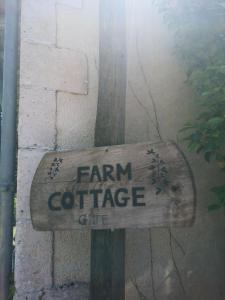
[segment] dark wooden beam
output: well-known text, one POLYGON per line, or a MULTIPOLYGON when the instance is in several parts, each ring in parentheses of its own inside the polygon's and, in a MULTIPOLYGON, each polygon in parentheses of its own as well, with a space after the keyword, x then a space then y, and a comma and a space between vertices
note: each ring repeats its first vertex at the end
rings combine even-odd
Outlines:
MULTIPOLYGON (((99 65, 99 92, 97 114, 95 134, 95 147, 103 146, 123 144, 125 133, 125 110, 126 88, 127 83, 126 74, 126 37, 125 0, 100 0, 100 32, 99 65)), ((91 239, 91 300, 125 300, 125 268, 124 264, 125 260, 125 230, 104 230, 94 231, 93 229, 91 239)))

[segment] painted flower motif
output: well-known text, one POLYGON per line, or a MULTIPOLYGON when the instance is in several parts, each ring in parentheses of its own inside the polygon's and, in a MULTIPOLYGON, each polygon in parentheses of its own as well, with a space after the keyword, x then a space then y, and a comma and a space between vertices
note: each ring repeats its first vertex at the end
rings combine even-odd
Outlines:
POLYGON ((57 158, 58 157, 54 158, 54 159, 49 170, 48 174, 51 179, 55 179, 53 178, 59 173, 61 165, 63 161, 63 159, 61 158, 57 158))

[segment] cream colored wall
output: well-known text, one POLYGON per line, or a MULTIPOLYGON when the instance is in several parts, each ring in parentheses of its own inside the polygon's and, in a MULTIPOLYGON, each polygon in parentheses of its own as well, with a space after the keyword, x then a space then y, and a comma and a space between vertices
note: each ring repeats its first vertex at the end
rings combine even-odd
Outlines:
MULTIPOLYGON (((32 177, 41 158, 45 152, 53 150, 78 149, 93 146, 98 90, 98 60, 99 0, 22 0, 21 18, 20 86, 18 131, 19 139, 16 253, 16 277, 17 299, 37 299, 41 295, 46 299, 87 299, 90 276, 90 231, 82 231, 46 233, 34 231, 31 226, 29 207, 29 194, 32 177)), ((126 245, 126 300, 140 300, 139 290, 149 299, 157 300, 168 299, 175 300, 224 299, 224 286, 223 282, 225 254, 224 231, 224 215, 220 214, 209 215, 207 211, 207 205, 212 198, 207 189, 218 182, 219 177, 214 167, 206 164, 198 157, 186 153, 195 175, 198 194, 195 225, 191 228, 172 229, 172 233, 166 229, 127 230, 126 245)), ((126 0, 127 14, 128 74, 126 120, 126 143, 159 139, 156 119, 163 140, 171 139, 176 140, 177 130, 194 114, 193 107, 192 94, 184 84, 185 76, 179 63, 173 53, 173 38, 150 0, 126 0)))
MULTIPOLYGON (((177 300, 224 299, 225 291, 223 284, 225 255, 225 242, 223 236, 225 222, 223 213, 211 214, 207 213, 207 206, 212 200, 213 195, 209 193, 209 188, 224 181, 218 173, 216 168, 205 163, 202 158, 185 151, 194 174, 197 190, 196 222, 192 228, 168 229, 127 230, 127 248, 126 259, 127 263, 126 274, 127 279, 126 298, 130 300, 141 299, 134 285, 136 280, 141 292, 147 297, 142 299, 165 300, 177 300)), ((162 140, 176 140, 178 131, 184 123, 194 116, 194 104, 192 93, 185 84, 185 75, 182 69, 182 64, 178 62, 174 52, 173 36, 164 23, 156 8, 147 0, 127 0, 128 8, 128 76, 126 131, 126 143, 159 139, 155 128, 156 120, 153 102, 155 102, 156 112, 162 140)))
MULTIPOLYGON (((97 68, 98 64, 98 1, 86 0, 22 0, 21 15, 20 83, 18 136, 19 137, 18 178, 17 221, 16 252, 16 276, 17 299, 24 299, 26 297, 37 300, 43 289, 47 291, 45 297, 53 297, 49 290, 54 286, 70 285, 76 282, 89 282, 90 272, 90 231, 77 232, 50 233, 35 232, 32 228, 29 207, 29 194, 32 178, 39 162, 45 152, 53 150, 75 149, 89 147, 93 145, 94 130, 97 104, 98 80, 97 68)), ((64 297, 69 298, 66 291, 59 289, 58 294, 59 300, 64 297)), ((87 287, 80 284, 77 293, 81 290, 82 294, 86 294, 87 287)), ((79 294, 76 299, 81 299, 79 294)))

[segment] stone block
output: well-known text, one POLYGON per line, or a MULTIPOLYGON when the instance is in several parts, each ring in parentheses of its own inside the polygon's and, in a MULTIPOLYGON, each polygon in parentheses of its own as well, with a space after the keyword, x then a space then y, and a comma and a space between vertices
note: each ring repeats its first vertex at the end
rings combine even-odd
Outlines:
POLYGON ((39 1, 22 0, 21 7, 21 40, 33 41, 37 43, 54 44, 56 43, 56 19, 55 0, 37 0, 39 1))
POLYGON ((84 51, 89 57, 91 52, 92 56, 97 56, 97 53, 99 45, 99 0, 95 1, 91 0, 85 0, 83 6, 83 10, 75 10, 68 6, 57 5, 57 46, 62 47, 73 49, 78 49, 84 51))
POLYGON ((97 105, 95 97, 85 96, 80 96, 67 93, 63 93, 59 92, 57 95, 57 127, 58 131, 57 144, 59 149, 78 149, 92 147, 94 142, 94 134, 96 114, 97 105))
POLYGON ((30 300, 38 300, 43 299, 44 295, 43 297, 43 291, 36 291, 27 293, 23 291, 21 293, 18 289, 15 294, 13 300, 25 300, 23 299, 30 300))
POLYGON ((43 298, 43 300, 89 300, 89 286, 86 284, 79 283, 75 283, 74 285, 70 287, 66 287, 66 286, 51 290, 46 292, 43 298))
POLYGON ((17 182, 17 200, 16 204, 17 208, 16 215, 17 220, 26 219, 30 219, 30 191, 32 180, 38 165, 45 152, 41 150, 36 150, 32 149, 34 150, 19 150, 18 155, 18 159, 17 182))
POLYGON ((56 93, 45 89, 37 88, 26 88, 22 86, 20 88, 19 111, 18 138, 19 147, 31 147, 46 148, 53 149, 55 141, 55 133, 56 97, 56 93))
POLYGON ((89 282, 90 278, 90 247, 91 249, 90 240, 90 230, 77 230, 75 231, 71 231, 55 232, 55 263, 54 267, 55 273, 55 282, 57 286, 68 283, 75 282, 73 281, 89 282))
POLYGON ((89 298, 89 286, 86 284, 80 283, 76 283, 72 286, 68 287, 65 286, 57 288, 53 288, 49 290, 45 290, 28 293, 22 294, 18 292, 17 292, 15 298, 14 296, 14 300, 25 300, 23 299, 30 300, 41 300, 39 299, 46 300, 88 300, 89 298))
POLYGON ((68 6, 56 5, 57 13, 57 43, 58 47, 79 50, 83 52, 87 55, 88 61, 88 93, 96 92, 98 89, 98 76, 99 46, 99 0, 94 1, 92 0, 86 0, 83 4, 83 10, 75 10, 68 6))
POLYGON ((44 45, 38 45, 25 42, 21 46, 20 76, 20 84, 23 85, 35 87, 46 88, 50 90, 71 92, 77 94, 87 94, 88 90, 88 81, 87 60, 84 54, 78 51, 64 49, 60 49, 44 45))
POLYGON ((18 222, 16 229, 16 243, 15 272, 15 282, 16 288, 19 293, 28 293, 33 291, 51 287, 52 283, 52 233, 48 232, 38 232, 33 230, 31 223, 27 222, 18 222))
POLYGON ((71 7, 79 9, 82 8, 83 0, 57 0, 57 3, 60 4, 66 5, 71 7))

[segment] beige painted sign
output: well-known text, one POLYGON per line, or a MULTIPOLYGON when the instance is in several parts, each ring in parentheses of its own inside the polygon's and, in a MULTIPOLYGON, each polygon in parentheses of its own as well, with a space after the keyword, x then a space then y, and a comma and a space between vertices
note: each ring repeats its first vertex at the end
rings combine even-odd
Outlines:
POLYGON ((116 228, 146 228, 158 226, 189 226, 193 223, 195 210, 195 197, 193 181, 189 167, 183 155, 174 143, 146 143, 96 148, 80 151, 52 152, 45 155, 40 164, 34 177, 31 190, 31 215, 34 228, 38 230, 67 230, 87 228, 97 229, 116 228))

